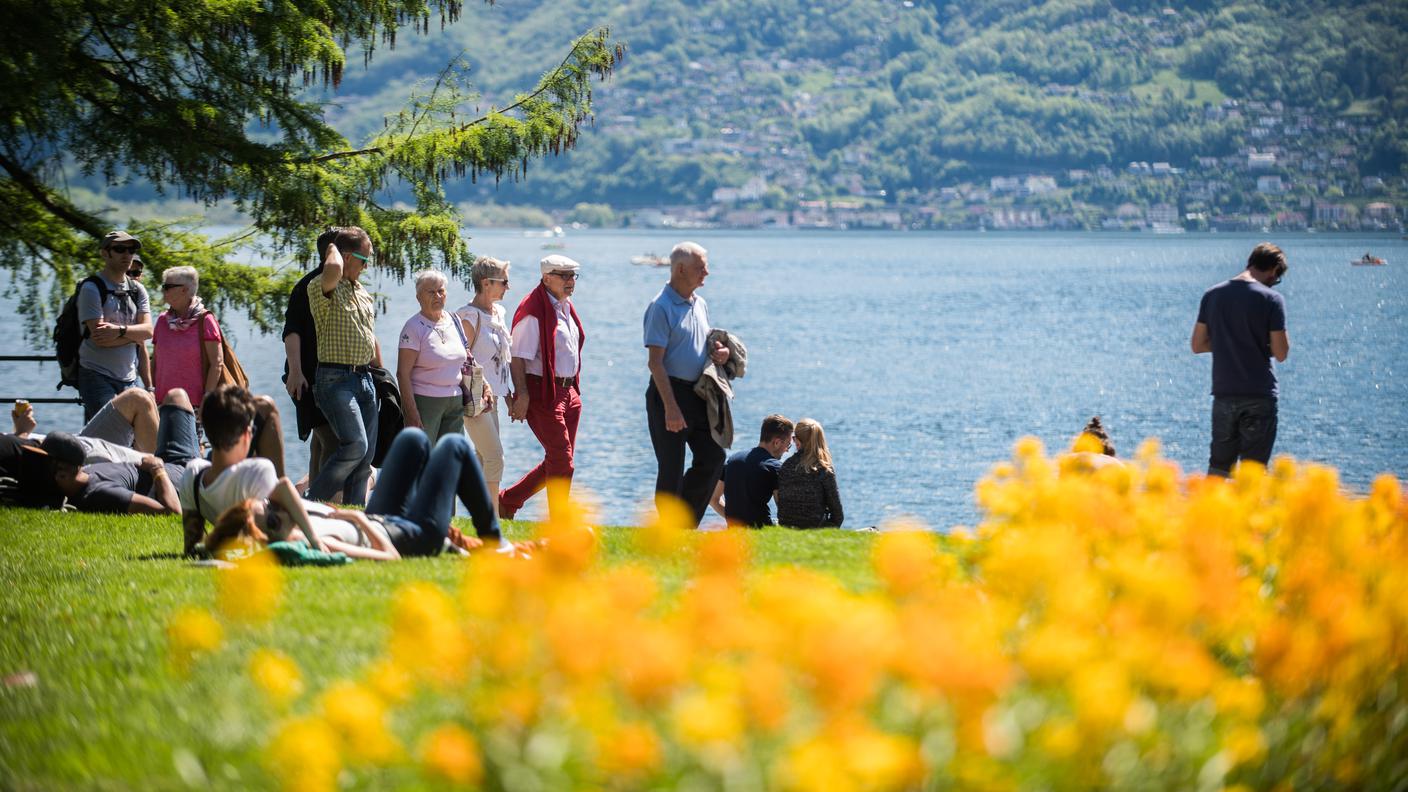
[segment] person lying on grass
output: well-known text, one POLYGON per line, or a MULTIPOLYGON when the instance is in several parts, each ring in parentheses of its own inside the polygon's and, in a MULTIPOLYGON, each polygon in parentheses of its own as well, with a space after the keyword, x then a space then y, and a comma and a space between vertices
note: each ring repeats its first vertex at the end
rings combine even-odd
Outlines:
MULTIPOLYGON (((409 427, 397 435, 385 459, 382 474, 364 512, 305 501, 299 504, 318 542, 327 550, 344 553, 350 557, 384 561, 395 560, 405 556, 433 556, 449 547, 461 552, 493 546, 501 553, 529 552, 541 546, 538 542, 510 543, 502 539, 485 483, 472 449, 463 434, 445 435, 432 449, 424 430, 409 427), (465 537, 451 524, 456 494, 469 509, 478 537, 465 537)), ((293 517, 279 504, 249 498, 222 513, 204 543, 207 548, 218 553, 232 542, 246 546, 305 539, 308 533, 293 526, 293 517)))
MULTIPOLYGON (((53 432, 44 437, 39 447, 51 458, 54 483, 70 505, 83 512, 127 514, 178 514, 181 510, 176 490, 185 475, 186 465, 199 454, 194 411, 185 391, 174 387, 167 393, 159 412, 155 444, 156 455, 143 455, 137 462, 123 461, 86 464, 90 449, 76 437, 64 432, 53 432)), ((113 405, 111 401, 94 417, 95 422, 113 405)))
MULTIPOLYGON (((77 438, 86 449, 85 464, 119 462, 140 463, 143 457, 156 452, 162 412, 152 394, 140 388, 131 388, 121 392, 105 405, 78 433, 77 438)), ((276 404, 268 396, 255 396, 255 420, 250 455, 270 459, 278 475, 283 476, 284 453, 281 420, 276 404)), ((25 405, 26 409, 17 408, 12 413, 14 436, 22 441, 31 441, 36 447, 47 435, 36 431, 39 423, 31 405, 25 405)))
POLYGON ((288 478, 279 474, 274 462, 269 459, 251 456, 255 420, 258 414, 258 399, 245 389, 234 385, 223 385, 205 395, 201 409, 205 430, 212 447, 210 460, 197 458, 189 462, 179 493, 183 525, 183 552, 188 555, 195 555, 205 533, 205 523, 211 523, 233 506, 251 498, 272 501, 284 509, 292 523, 302 529, 315 549, 323 550, 308 522, 302 499, 288 478))

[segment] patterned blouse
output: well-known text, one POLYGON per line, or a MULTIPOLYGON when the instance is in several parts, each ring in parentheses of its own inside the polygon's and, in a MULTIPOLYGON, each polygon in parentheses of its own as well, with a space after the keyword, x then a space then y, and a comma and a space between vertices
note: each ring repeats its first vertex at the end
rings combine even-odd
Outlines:
POLYGON ((795 454, 782 462, 779 474, 777 497, 778 524, 798 528, 840 527, 844 519, 844 515, 834 472, 821 468, 814 471, 804 470, 800 464, 800 456, 795 454))

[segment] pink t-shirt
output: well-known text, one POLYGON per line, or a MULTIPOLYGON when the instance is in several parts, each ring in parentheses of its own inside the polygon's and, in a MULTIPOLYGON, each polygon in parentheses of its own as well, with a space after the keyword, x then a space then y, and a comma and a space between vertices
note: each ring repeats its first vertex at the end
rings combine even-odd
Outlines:
POLYGON ((462 336, 455 326, 456 318, 449 312, 444 312, 438 322, 433 322, 420 313, 415 314, 404 325, 399 338, 399 348, 417 351, 411 374, 413 394, 430 397, 458 396, 462 368, 468 356, 462 336))
POLYGON ((155 375, 155 396, 158 403, 162 401, 169 390, 178 387, 185 390, 194 405, 199 405, 204 394, 204 375, 200 346, 201 341, 221 341, 221 333, 218 323, 212 313, 206 312, 198 323, 178 332, 169 328, 169 310, 154 318, 153 336, 155 375))

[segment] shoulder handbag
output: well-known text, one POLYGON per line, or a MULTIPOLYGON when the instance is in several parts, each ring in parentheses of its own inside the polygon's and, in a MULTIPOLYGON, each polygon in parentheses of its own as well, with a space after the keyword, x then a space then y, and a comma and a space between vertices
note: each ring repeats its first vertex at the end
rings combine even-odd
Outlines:
POLYGON ((467 358, 462 368, 460 385, 464 416, 470 418, 476 417, 485 411, 485 401, 484 397, 485 383, 482 366, 477 363, 471 350, 461 323, 461 318, 452 314, 453 322, 467 353, 467 358))

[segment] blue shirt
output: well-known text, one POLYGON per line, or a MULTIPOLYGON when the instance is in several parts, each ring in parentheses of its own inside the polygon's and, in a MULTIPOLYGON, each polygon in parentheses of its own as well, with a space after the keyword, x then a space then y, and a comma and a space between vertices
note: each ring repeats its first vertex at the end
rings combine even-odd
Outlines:
POLYGON ((700 377, 709 361, 707 342, 710 327, 706 301, 697 294, 687 301, 667 283, 657 297, 648 305, 644 315, 644 345, 648 347, 660 347, 664 349, 664 366, 668 376, 694 382, 700 377))
POLYGON ((757 527, 773 524, 769 506, 769 501, 778 487, 778 478, 781 462, 766 449, 759 446, 747 451, 737 452, 730 456, 724 466, 722 474, 725 514, 729 524, 757 527))
POLYGON ((1226 397, 1278 397, 1278 383, 1272 362, 1270 332, 1286 330, 1284 298, 1277 292, 1259 283, 1240 279, 1232 279, 1206 290, 1200 303, 1197 322, 1207 325, 1212 351, 1212 395, 1226 397))

